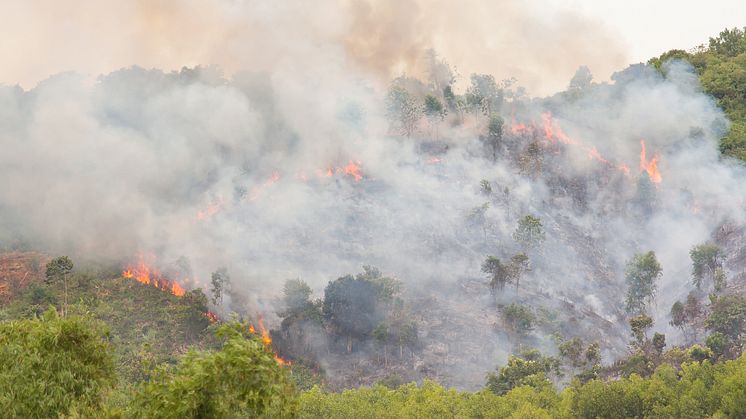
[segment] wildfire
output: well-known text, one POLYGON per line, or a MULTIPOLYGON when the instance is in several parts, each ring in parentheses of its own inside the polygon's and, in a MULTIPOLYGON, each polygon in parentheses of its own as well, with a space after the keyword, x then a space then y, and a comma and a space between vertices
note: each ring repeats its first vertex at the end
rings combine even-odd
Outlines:
POLYGON ((350 161, 347 165, 343 167, 343 173, 354 178, 357 183, 363 178, 359 164, 361 162, 356 162, 350 161))
MULTIPOLYGON (((514 113, 511 117, 511 133, 515 135, 523 134, 528 132, 529 128, 526 124, 522 123, 518 123, 515 118, 515 117, 514 113)), ((535 128, 532 125, 531 128, 535 128)))
POLYGON ((252 187, 251 191, 248 197, 248 201, 255 201, 261 194, 266 188, 274 184, 279 181, 281 177, 279 171, 273 171, 269 178, 266 181, 259 185, 252 187))
POLYGON ((197 220, 202 221, 213 216, 222 210, 224 205, 222 198, 215 202, 211 203, 205 210, 198 211, 197 216, 197 220))
MULTIPOLYGON (((620 171, 626 176, 630 176, 630 167, 624 164, 618 164, 604 157, 595 146, 585 144, 580 140, 570 137, 563 132, 558 122, 554 120, 550 112, 545 112, 541 114, 543 135, 548 144, 556 145, 558 142, 567 145, 577 146, 582 150, 587 153, 589 159, 594 160, 616 170, 620 171)), ((651 180, 655 183, 660 183, 662 178, 657 168, 657 162, 658 156, 654 155, 648 163, 645 156, 645 145, 643 140, 642 145, 640 168, 648 173, 651 180)), ((529 125, 517 122, 514 116, 512 117, 511 132, 515 135, 538 131, 536 125, 533 121, 529 125)))
MULTIPOLYGON (((354 161, 350 160, 345 166, 331 166, 324 169, 319 169, 315 172, 318 178, 323 178, 332 177, 338 174, 352 177, 357 183, 363 179, 360 161, 354 161)), ((279 181, 281 179, 281 175, 279 171, 273 171, 270 177, 262 183, 253 187, 248 195, 248 200, 251 201, 258 199, 265 189, 279 181)), ((309 178, 304 171, 297 171, 294 177, 297 180, 307 182, 309 178)))
POLYGON ((321 178, 328 177, 332 177, 336 174, 340 174, 348 176, 354 178, 355 182, 359 182, 363 178, 362 171, 360 166, 361 162, 359 161, 354 161, 350 160, 347 165, 343 166, 339 166, 335 167, 331 166, 323 170, 321 169, 317 170, 317 177, 321 178))
MULTIPOLYGON (((260 316, 258 319, 259 328, 260 328, 261 341, 265 347, 271 350, 272 339, 268 330, 264 326, 263 322, 263 318, 260 316)), ((290 365, 290 362, 285 360, 281 357, 274 353, 274 358, 277 363, 281 365, 290 365)), ((256 330, 253 324, 249 324, 249 332, 253 334, 257 334, 256 330)))
POLYGON ((575 140, 566 135, 561 129, 558 122, 552 118, 551 112, 545 112, 541 114, 543 123, 543 127, 545 135, 545 139, 553 143, 555 143, 557 140, 565 144, 579 144, 575 140))
POLYGON ((655 183, 659 183, 662 181, 662 177, 657 167, 657 162, 658 158, 657 154, 654 154, 650 161, 647 161, 646 154, 646 146, 644 140, 641 140, 640 167, 640 171, 646 171, 651 181, 655 183))
POLYGON ((207 311, 205 314, 210 323, 215 323, 219 321, 219 319, 218 315, 211 311, 207 311))
POLYGON ((139 257, 138 263, 133 265, 128 265, 126 269, 122 272, 122 277, 127 278, 134 279, 139 282, 146 285, 151 285, 161 290, 169 292, 178 297, 185 295, 186 290, 174 280, 165 278, 158 269, 150 266, 145 262, 144 258, 141 254, 139 257))

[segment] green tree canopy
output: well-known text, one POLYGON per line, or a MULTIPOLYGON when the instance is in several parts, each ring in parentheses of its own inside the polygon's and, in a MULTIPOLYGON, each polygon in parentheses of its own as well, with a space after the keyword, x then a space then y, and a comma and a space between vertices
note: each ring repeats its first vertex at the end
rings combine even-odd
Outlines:
POLYGON ((625 273, 625 281, 628 288, 626 300, 626 308, 629 313, 636 314, 643 314, 647 306, 654 298, 657 287, 656 283, 662 274, 662 269, 653 251, 646 252, 648 253, 637 254, 628 262, 625 273))
POLYGON ((744 334, 744 329, 746 326, 746 297, 738 295, 727 295, 719 297, 713 295, 710 307, 710 313, 705 321, 705 326, 712 331, 719 332, 729 337, 734 341, 739 341, 744 334))
POLYGON ((352 338, 364 338, 370 335, 374 328, 379 324, 383 317, 378 305, 378 300, 380 289, 377 284, 369 279, 348 275, 329 282, 325 290, 322 312, 325 320, 334 333, 348 337, 347 351, 352 351, 352 338))
POLYGON ((722 260, 724 255, 720 247, 712 243, 708 242, 693 247, 690 252, 690 256, 692 261, 692 276, 694 285, 700 289, 705 278, 715 283, 715 279, 721 274, 723 261, 722 260))
POLYGON ((124 411, 125 417, 191 418, 276 417, 293 417, 297 407, 297 397, 286 369, 277 363, 270 348, 266 347, 258 336, 249 333, 247 324, 232 322, 221 326, 216 333, 225 340, 220 351, 190 351, 174 366, 161 366, 151 380, 140 385, 131 404, 124 411))
POLYGON ((518 221, 517 227, 513 235, 515 241, 525 246, 529 247, 541 244, 545 239, 545 234, 543 226, 540 219, 531 215, 526 215, 518 221))
POLYGON ((71 316, 62 320, 53 309, 49 309, 42 317, 29 320, 7 321, 0 323, 0 409, 2 417, 35 418, 45 418, 77 412, 93 412, 102 406, 102 401, 108 389, 112 388, 116 380, 114 360, 109 342, 107 328, 101 323, 87 317, 71 316))
POLYGON ((45 279, 47 283, 52 283, 62 281, 63 285, 64 293, 63 297, 64 299, 62 312, 64 317, 67 310, 67 277, 73 268, 73 262, 66 256, 60 256, 49 261, 46 266, 45 279))
POLYGON ((508 360, 507 365, 498 369, 497 373, 492 373, 488 374, 486 388, 492 392, 499 395, 504 395, 517 386, 526 385, 537 385, 548 382, 547 377, 550 373, 559 374, 559 362, 556 358, 543 356, 536 350, 528 350, 523 352, 520 356, 511 355, 508 360))

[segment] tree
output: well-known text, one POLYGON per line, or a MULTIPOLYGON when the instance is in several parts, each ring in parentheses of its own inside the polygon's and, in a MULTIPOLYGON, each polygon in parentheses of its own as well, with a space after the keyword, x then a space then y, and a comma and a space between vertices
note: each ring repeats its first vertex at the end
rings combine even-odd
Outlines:
POLYGON ((311 303, 310 298, 312 291, 310 287, 306 282, 299 279, 292 279, 286 281, 283 288, 283 296, 284 312, 283 317, 287 317, 296 313, 306 310, 311 303))
POLYGON ((591 84, 593 77, 588 67, 584 65, 579 67, 574 75, 570 81, 569 85, 568 90, 572 92, 581 92, 589 88, 591 84))
POLYGON ((451 86, 456 80, 453 69, 451 67, 444 59, 440 59, 434 49, 430 49, 425 52, 425 57, 427 65, 428 75, 429 81, 432 89, 437 92, 444 91, 451 88, 451 86))
POLYGON ((491 114, 488 126, 488 133, 486 139, 486 143, 491 152, 492 157, 493 161, 497 161, 497 155, 501 145, 502 141, 504 121, 503 118, 495 114, 491 114))
POLYGON ((511 276, 509 266, 505 264, 498 258, 494 256, 488 256, 483 263, 481 268, 482 272, 489 275, 490 283, 490 288, 493 290, 502 290, 506 284, 510 282, 511 276))
POLYGON ((46 266, 46 272, 45 274, 47 283, 52 283, 62 281, 64 285, 64 300, 62 312, 63 317, 65 316, 67 309, 67 275, 73 270, 73 262, 66 256, 61 256, 51 260, 46 266))
POLYGON ((561 343, 558 348, 560 356, 566 360, 567 360, 570 366, 577 368, 583 366, 585 362, 583 358, 583 342, 578 336, 561 343))
POLYGON ((709 48, 717 54, 721 54, 730 57, 734 57, 746 52, 746 28, 742 30, 738 28, 726 29, 720 33, 718 37, 709 39, 709 48))
POLYGON ((486 213, 490 206, 490 202, 486 202, 479 206, 473 208, 467 216, 467 220, 471 225, 480 227, 486 240, 489 225, 487 218, 486 213))
POLYGON ((438 119, 442 120, 446 114, 446 110, 441 101, 433 95, 429 94, 425 97, 424 108, 424 112, 427 117, 434 121, 438 119))
POLYGON ((297 406, 297 397, 286 369, 278 364, 272 351, 262 341, 260 337, 249 332, 247 324, 232 322, 222 325, 215 333, 224 340, 221 351, 190 351, 174 366, 165 365, 159 368, 152 379, 140 385, 132 402, 124 413, 130 417, 186 418, 273 417, 294 417, 297 406))
POLYGON ((93 417, 102 406, 103 397, 106 391, 114 386, 116 377, 113 353, 110 343, 108 330, 104 324, 89 317, 71 316, 59 319, 55 310, 51 308, 39 318, 0 322, 0 407, 3 417, 36 418, 61 417, 75 412, 79 415, 93 417))
POLYGON ((720 357, 724 355, 729 349, 731 345, 728 337, 723 334, 719 332, 714 332, 706 338, 705 344, 712 352, 716 357, 720 357))
POLYGON ((690 251, 690 255, 692 262, 692 273, 693 283, 699 290, 704 280, 708 279, 715 283, 717 277, 718 287, 720 287, 719 283, 724 275, 722 269, 723 259, 723 253, 719 246, 709 242, 693 247, 690 251))
POLYGON ((654 349, 659 357, 662 353, 666 345, 665 335, 657 332, 655 332, 651 341, 654 349))
POLYGON ((637 314, 643 314, 648 304, 652 302, 657 288, 656 282, 662 274, 662 269, 653 251, 641 254, 636 254, 627 264, 625 275, 625 281, 628 287, 626 302, 626 308, 628 313, 637 314))
POLYGON ((638 316, 630 319, 629 322, 632 332, 634 339, 633 345, 639 349, 642 349, 646 340, 646 333, 648 329, 652 326, 653 322, 652 318, 651 318, 645 314, 641 314, 638 316))
POLYGON ((386 100, 386 105, 387 113, 393 129, 401 135, 412 136, 422 115, 422 108, 407 90, 399 86, 393 86, 389 91, 386 100))
POLYGON ((445 117, 447 112, 445 107, 441 101, 434 95, 429 94, 425 97, 424 106, 424 113, 428 120, 431 130, 434 126, 435 138, 438 139, 438 121, 442 121, 445 117))
POLYGON ((540 143, 532 139, 526 147, 519 158, 519 165, 521 173, 535 178, 537 176, 541 173, 543 164, 543 152, 540 143))
POLYGON ((347 275, 330 282, 325 289, 322 310, 323 318, 335 334, 347 336, 347 351, 351 353, 353 338, 366 338, 380 322, 382 315, 377 305, 380 288, 372 281, 365 278, 356 278, 351 275, 347 275))
POLYGON ((483 178, 480 182, 480 191, 483 195, 488 196, 489 196, 493 193, 492 187, 489 181, 483 178))
POLYGON ((510 277, 511 281, 515 283, 516 288, 518 288, 520 280, 524 272, 528 271, 530 269, 529 260, 528 256, 524 253, 518 253, 512 257, 509 265, 509 269, 510 277))
POLYGON ((514 303, 501 307, 500 310, 501 317, 506 327, 511 331, 519 335, 526 335, 534 329, 534 325, 536 321, 536 317, 532 310, 529 307, 514 303))
POLYGON ((230 278, 228 274, 227 269, 223 267, 212 273, 211 278, 211 292, 212 296, 211 300, 213 305, 217 305, 221 304, 223 300, 223 296, 226 290, 230 283, 230 278))
POLYGON ((531 215, 527 215, 519 220, 517 227, 513 235, 514 240, 524 246, 529 247, 540 245, 545 239, 545 233, 540 219, 531 215))
POLYGON ((676 301, 672 306, 670 312, 671 321, 669 323, 673 326, 679 327, 688 339, 692 338, 689 333, 692 326, 698 319, 702 311, 699 302, 692 291, 688 296, 686 302, 676 301))
POLYGON ((497 370, 497 374, 493 373, 488 374, 486 388, 493 393, 500 395, 504 395, 517 386, 526 385, 530 385, 535 383, 548 382, 547 377, 550 373, 559 374, 559 362, 556 358, 543 356, 536 350, 528 350, 517 356, 511 355, 508 359, 507 365, 497 370))
POLYGON ((494 112, 498 111, 503 99, 503 95, 502 90, 498 88, 497 83, 492 75, 481 74, 472 74, 470 78, 471 84, 466 93, 467 104, 473 109, 475 113, 480 110, 485 115, 490 115, 494 112))
POLYGON ((744 333, 744 329, 746 320, 746 297, 738 295, 726 295, 718 297, 719 296, 711 296, 710 313, 705 320, 705 327, 710 330, 721 333, 729 338, 734 342, 739 342, 744 333))
POLYGON ((514 283, 518 288, 521 277, 525 271, 529 270, 529 257, 524 253, 518 253, 512 257, 508 263, 504 263, 498 258, 494 256, 488 256, 483 263, 481 268, 482 272, 488 275, 490 280, 490 287, 493 291, 504 289, 505 285, 509 283, 514 283))
POLYGON ((676 301, 672 306, 670 311, 670 315, 671 319, 670 324, 683 329, 684 326, 687 321, 687 318, 684 309, 684 305, 681 301, 676 301))

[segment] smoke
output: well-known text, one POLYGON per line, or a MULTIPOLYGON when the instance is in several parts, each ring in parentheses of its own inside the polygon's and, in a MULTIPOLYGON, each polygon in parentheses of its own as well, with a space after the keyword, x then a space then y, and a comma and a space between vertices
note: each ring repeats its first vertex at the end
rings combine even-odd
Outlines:
POLYGON ((20 83, 28 89, 50 75, 65 71, 74 71, 95 76, 133 65, 170 71, 186 66, 217 65, 232 74, 243 69, 272 72, 280 66, 308 69, 310 63, 324 63, 324 68, 343 59, 349 59, 359 71, 375 74, 383 80, 404 73, 422 76, 427 69, 423 52, 434 47, 461 71, 494 74, 498 79, 516 77, 532 92, 547 94, 562 88, 580 62, 588 65, 595 74, 605 76, 625 64, 625 52, 617 37, 595 21, 566 9, 552 8, 540 1, 516 2, 505 0, 486 2, 471 0, 462 2, 411 0, 357 0, 353 1, 327 0, 316 2, 290 1, 279 4, 263 1, 254 1, 146 0, 127 2, 85 0, 69 4, 46 0, 33 0, 9 4, 0 18, 4 34, 0 39, 0 55, 8 58, 0 72, 0 80, 7 83, 20 83))
MULTIPOLYGON (((504 142, 494 162, 480 138, 488 131, 482 112, 451 111, 445 121, 421 121, 412 137, 390 135, 384 101, 390 77, 405 72, 422 80, 400 79, 420 103, 425 93, 439 94, 425 50, 433 47, 463 70, 495 73, 498 79, 514 75, 535 91, 566 84, 577 64, 586 63, 603 74, 623 59, 601 29, 575 15, 545 16, 533 2, 519 7, 512 2, 471 3, 392 2, 296 3, 224 2, 205 10, 198 1, 162 2, 123 4, 92 2, 66 8, 52 2, 30 2, 5 15, 10 29, 20 34, 39 34, 37 25, 56 35, 48 46, 28 35, 28 61, 10 63, 2 77, 28 85, 60 70, 79 70, 53 75, 30 89, 0 87, 0 240, 4 248, 21 239, 55 252, 128 261, 139 253, 155 254, 164 264, 186 259, 194 273, 190 286, 207 288, 210 272, 225 265, 232 276, 234 297, 223 309, 275 312, 277 292, 287 278, 303 278, 319 293, 328 281, 368 263, 402 280, 415 301, 438 301, 421 309, 425 364, 436 362, 446 339, 458 341, 457 355, 437 366, 448 381, 469 389, 482 383, 484 374, 519 344, 555 348, 547 329, 602 341, 607 359, 623 354, 628 339, 623 308, 624 264, 635 253, 654 249, 665 269, 655 311, 657 328, 666 329, 668 307, 688 292, 689 248, 706 240, 724 221, 743 223, 744 170, 719 156, 716 146, 728 123, 710 98, 703 94, 691 69, 678 62, 666 68, 666 78, 642 64, 614 74, 610 83, 592 84, 542 99, 523 96, 518 88, 505 88, 497 111, 506 119, 504 142), (479 267, 488 254, 506 259, 524 250, 512 237, 518 219, 529 213, 541 218, 548 236, 542 248, 529 250, 532 268, 518 289, 507 289, 496 301, 530 304, 541 317, 542 331, 521 339, 494 328, 500 321, 479 267), (662 183, 640 187, 640 140, 646 141, 649 159, 657 153, 662 183), (543 136, 544 112, 573 142, 565 146, 543 136), (540 142, 542 160, 526 171, 527 145, 540 142), (63 11, 85 22, 71 29, 56 18, 63 11), (533 133, 511 134, 511 122, 537 126, 533 133), (20 17, 41 12, 30 28, 19 27, 20 17), (220 64, 168 72, 186 64, 220 64), (493 187, 489 195, 479 189, 483 178, 493 187), (427 323, 443 317, 447 326, 440 329, 427 323), (606 162, 591 156, 591 146, 606 162), (83 52, 90 47, 101 57, 83 52)), ((20 47, 3 41, 0 52, 12 57, 20 47)))

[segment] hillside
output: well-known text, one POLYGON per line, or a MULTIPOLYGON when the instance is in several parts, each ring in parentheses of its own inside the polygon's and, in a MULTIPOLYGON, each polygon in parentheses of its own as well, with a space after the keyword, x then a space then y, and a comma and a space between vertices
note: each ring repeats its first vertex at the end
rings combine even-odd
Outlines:
POLYGON ((229 75, 214 67, 184 67, 177 71, 131 66, 94 77, 59 73, 29 89, 0 85, 0 192, 0 411, 14 417, 342 417, 746 417, 746 75, 746 32, 732 28, 693 51, 671 50, 645 64, 631 64, 598 83, 587 66, 579 67, 565 89, 545 97, 530 96, 519 81, 482 73, 462 74, 433 50, 414 49, 422 70, 391 77, 362 65, 342 44, 308 54, 229 75))
MULTIPOLYGON (((95 271, 83 269, 72 274, 68 282, 69 314, 82 314, 87 313, 104 322, 110 329, 111 342, 116 350, 117 370, 124 383, 135 383, 149 377, 150 371, 159 364, 172 363, 191 348, 209 348, 215 345, 209 326, 210 322, 207 316, 206 298, 200 292, 190 293, 181 298, 158 289, 118 275, 111 276, 104 270, 95 271)), ((41 277, 36 275, 8 301, 0 307, 0 318, 4 320, 28 318, 41 315, 51 305, 61 309, 63 300, 63 285, 59 283, 48 285, 43 281, 43 267, 41 277)), ((21 260, 30 260, 34 257, 46 260, 50 258, 39 254, 28 254, 24 257, 14 254, 0 256, 3 266, 21 260)), ((16 277, 0 276, 0 283, 7 283, 16 277)))

